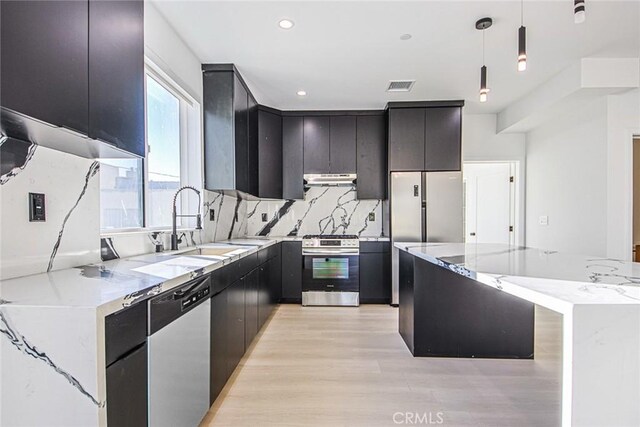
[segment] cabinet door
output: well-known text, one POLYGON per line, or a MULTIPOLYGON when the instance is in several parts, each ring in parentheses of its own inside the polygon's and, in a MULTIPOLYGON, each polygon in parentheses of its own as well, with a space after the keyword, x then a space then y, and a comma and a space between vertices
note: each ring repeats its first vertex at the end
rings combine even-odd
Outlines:
POLYGON ((356 173, 356 116, 330 116, 330 172, 334 174, 347 173, 356 173))
POLYGON ((303 117, 283 117, 282 121, 283 123, 283 166, 282 170, 283 178, 283 199, 304 199, 303 170, 303 117))
POLYGON ((358 180, 357 191, 357 195, 358 199, 386 199, 387 181, 386 130, 385 117, 381 115, 375 116, 357 116, 357 132, 356 136, 357 144, 357 157, 356 168, 358 180))
POLYGON ((282 278, 282 300, 285 302, 301 302, 302 298, 302 243, 298 241, 296 242, 285 242, 280 243, 282 244, 281 252, 282 278))
POLYGON ((277 255, 269 261, 270 265, 270 302, 271 310, 275 309, 280 301, 282 296, 282 265, 280 252, 280 248, 278 248, 278 255, 277 255))
POLYGON ((391 288, 390 253, 361 253, 359 258, 360 264, 360 303, 366 303, 387 304, 391 302, 391 288))
POLYGON ((400 249, 399 254, 399 332, 405 342, 412 353, 414 352, 414 334, 415 330, 414 325, 414 256, 400 249))
POLYGON ((425 147, 425 108, 398 108, 389 110, 389 127, 388 131, 389 135, 388 145, 389 163, 389 171, 420 171, 424 170, 425 147))
POLYGON ((267 261, 259 267, 259 276, 258 299, 258 329, 261 329, 269 316, 271 308, 270 301, 270 290, 271 268, 270 260, 267 261))
POLYGON ((230 374, 228 363, 227 344, 227 331, 228 325, 227 320, 228 316, 227 311, 227 290, 225 290, 213 296, 211 302, 211 344, 210 367, 210 404, 212 404, 218 396, 223 388, 230 374))
POLYGON ((461 107, 438 107, 438 108, 426 108, 426 137, 425 160, 425 170, 430 171, 461 171, 461 107))
POLYGON ((248 187, 248 193, 257 196, 259 195, 259 162, 260 158, 259 143, 259 116, 258 105, 255 99, 249 93, 248 98, 248 187))
POLYGON ((245 350, 245 329, 244 325, 245 317, 245 296, 244 281, 239 280, 227 288, 228 295, 227 312, 227 364, 229 376, 231 375, 244 354, 245 350))
POLYGON ((245 351, 250 346, 258 331, 259 318, 258 317, 259 293, 259 269, 254 269, 243 278, 245 289, 245 351))
POLYGON ((147 348, 146 342, 126 356, 118 360, 106 368, 107 414, 108 425, 128 427, 146 426, 148 421, 147 400, 148 375, 147 348))
POLYGON ((89 0, 89 136, 109 143, 123 150, 139 156, 145 156, 144 75, 144 2, 140 0, 89 0))
POLYGON ((84 134, 88 133, 88 71, 89 38, 88 3, 84 1, 1 1, 0 5, 1 51, 1 106, 54 125, 67 127, 84 134))
POLYGON ((248 127, 248 94, 238 77, 234 75, 234 91, 233 98, 235 142, 235 189, 245 192, 249 192, 249 156, 248 127))
POLYGON ((279 115, 265 111, 258 111, 259 122, 258 133, 259 137, 258 142, 259 153, 258 170, 259 184, 257 196, 261 198, 268 198, 281 199, 283 196, 283 161, 282 128, 282 119, 279 115))
POLYGON ((304 174, 323 174, 330 173, 330 117, 326 116, 304 116, 304 174))

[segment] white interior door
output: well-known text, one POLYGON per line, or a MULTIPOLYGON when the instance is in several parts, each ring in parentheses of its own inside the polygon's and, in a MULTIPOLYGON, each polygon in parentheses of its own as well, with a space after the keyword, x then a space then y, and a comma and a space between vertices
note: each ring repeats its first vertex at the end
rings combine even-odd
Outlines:
POLYGON ((495 243, 514 244, 513 222, 515 205, 514 200, 514 184, 511 179, 513 166, 508 162, 498 162, 494 163, 464 163, 465 198, 465 242, 470 243, 495 243))

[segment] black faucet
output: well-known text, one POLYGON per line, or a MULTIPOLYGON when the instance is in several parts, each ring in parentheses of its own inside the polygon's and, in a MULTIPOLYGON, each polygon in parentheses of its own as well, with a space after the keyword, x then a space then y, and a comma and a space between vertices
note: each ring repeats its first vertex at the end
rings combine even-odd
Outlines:
POLYGON ((200 192, 195 187, 191 186, 183 186, 175 193, 173 201, 172 222, 171 246, 171 250, 178 250, 178 244, 182 242, 182 239, 178 237, 177 230, 177 217, 196 217, 196 229, 201 231, 202 227, 202 222, 200 212, 200 203, 201 205, 200 192), (195 215, 177 215, 177 210, 176 205, 178 194, 185 189, 190 189, 194 191, 198 196, 198 213, 195 215))

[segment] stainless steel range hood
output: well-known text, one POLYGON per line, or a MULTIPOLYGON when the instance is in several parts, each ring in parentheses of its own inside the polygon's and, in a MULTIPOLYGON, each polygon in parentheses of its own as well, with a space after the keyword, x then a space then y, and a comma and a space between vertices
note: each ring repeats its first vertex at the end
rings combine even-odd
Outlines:
POLYGON ((356 174, 304 174, 304 184, 306 187, 323 186, 351 186, 356 185, 356 174))

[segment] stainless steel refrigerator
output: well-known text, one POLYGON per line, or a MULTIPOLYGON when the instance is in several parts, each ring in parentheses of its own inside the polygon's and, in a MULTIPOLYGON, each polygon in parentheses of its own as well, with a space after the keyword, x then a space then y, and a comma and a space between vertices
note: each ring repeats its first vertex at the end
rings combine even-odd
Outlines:
POLYGON ((390 229, 392 245, 392 304, 398 304, 398 251, 393 244, 397 242, 463 242, 464 237, 463 198, 462 172, 392 172, 391 176, 390 213, 390 229))

